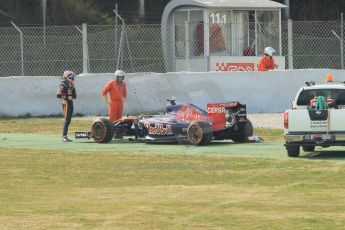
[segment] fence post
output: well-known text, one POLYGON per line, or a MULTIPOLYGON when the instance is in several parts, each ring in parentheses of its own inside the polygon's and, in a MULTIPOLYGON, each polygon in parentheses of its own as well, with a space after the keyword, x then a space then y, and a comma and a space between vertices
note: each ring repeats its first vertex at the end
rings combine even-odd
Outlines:
POLYGON ((209 46, 209 20, 208 15, 207 17, 205 13, 204 18, 204 22, 205 22, 203 26, 204 35, 203 40, 204 38, 204 47, 202 47, 204 50, 204 57, 206 61, 207 65, 207 71, 211 71, 210 57, 209 46))
MULTIPOLYGON (((118 38, 117 40, 118 32, 118 28, 117 30, 118 24, 118 18, 116 14, 115 19, 115 35, 114 40, 115 54, 114 52, 115 56, 115 60, 116 60, 118 49, 118 38)), ((118 12, 118 5, 116 2, 115 6, 115 10, 113 11, 118 12)), ((118 66, 115 67, 118 68, 118 66)))
POLYGON ((293 28, 292 21, 290 18, 288 21, 288 63, 289 69, 293 69, 293 28))
POLYGON ((88 48, 87 31, 87 25, 88 24, 84 23, 82 25, 82 38, 83 56, 83 73, 88 73, 89 71, 89 57, 88 48))
POLYGON ((21 73, 23 77, 25 75, 24 70, 24 49, 23 45, 24 47, 23 35, 22 31, 16 26, 14 22, 10 21, 12 22, 10 22, 19 33, 20 34, 21 46, 21 73))
MULTIPOLYGON (((255 17, 254 15, 255 19, 255 56, 259 56, 258 53, 258 19, 256 15, 256 10, 255 12, 255 17)), ((230 26, 232 26, 231 24, 230 26)))
POLYGON ((88 73, 89 65, 88 47, 87 38, 87 25, 88 24, 84 23, 82 25, 82 30, 80 30, 76 25, 75 28, 81 33, 82 37, 82 41, 83 59, 83 73, 88 73))
POLYGON ((42 0, 43 17, 43 38, 44 48, 46 48, 46 18, 47 4, 47 0, 42 0))
POLYGON ((344 69, 344 51, 343 53, 344 49, 344 24, 343 13, 341 13, 341 69, 344 69))
POLYGON ((118 49, 117 58, 117 63, 116 67, 117 71, 118 69, 122 69, 123 63, 123 50, 122 48, 124 36, 124 25, 123 23, 125 22, 122 22, 121 30, 120 41, 118 49))
POLYGON ((190 42, 189 25, 189 21, 186 21, 185 24, 185 55, 186 67, 186 71, 191 71, 190 54, 190 42))
POLYGON ((125 38, 126 40, 127 47, 128 49, 130 62, 132 71, 134 70, 132 57, 129 43, 127 31, 126 33, 126 27, 124 19, 119 15, 117 11, 113 10, 113 11, 118 18, 120 19, 121 23, 121 35, 120 40, 118 57, 117 64, 117 69, 119 69, 120 62, 119 62, 121 57, 121 68, 122 70, 123 62, 123 43, 125 38))

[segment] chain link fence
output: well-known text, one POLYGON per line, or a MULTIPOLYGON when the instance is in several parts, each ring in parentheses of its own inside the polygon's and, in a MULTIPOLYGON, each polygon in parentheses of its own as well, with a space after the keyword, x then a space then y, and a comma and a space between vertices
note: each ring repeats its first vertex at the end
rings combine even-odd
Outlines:
POLYGON ((303 68, 324 68, 341 69, 341 41, 333 34, 335 33, 340 36, 341 32, 341 22, 293 22, 293 48, 294 68, 300 69, 303 68))
POLYGON ((60 75, 64 69, 74 69, 79 70, 82 66, 82 42, 80 32, 74 27, 46 27, 46 37, 43 36, 43 27, 22 27, 20 29, 23 35, 23 44, 21 44, 20 34, 15 28, 0 28, 0 76, 16 76, 21 75, 21 65, 23 65, 24 75, 60 75), (22 54, 24 62, 21 64, 21 58, 22 54), (21 53, 21 45, 23 46, 23 53, 21 53))
MULTIPOLYGON (((87 64, 88 72, 94 73, 109 72, 114 72, 118 66, 128 72, 164 72, 171 71, 167 66, 164 60, 164 41, 162 45, 161 25, 127 25, 123 28, 119 26, 99 25, 87 25, 87 43, 83 42, 82 26, 50 26, 45 28, 39 27, 18 27, 23 36, 21 41, 20 31, 13 27, 6 27, 0 28, 0 76, 21 76, 23 68, 24 75, 44 76, 53 76, 60 75, 66 69, 70 69, 79 73, 83 71, 83 64, 87 64), (83 55, 83 51, 87 51, 88 56, 83 55)), ((279 23, 270 23, 260 22, 256 25, 251 22, 240 27, 245 29, 238 30, 239 25, 235 23, 231 24, 213 24, 208 27, 208 39, 204 39, 203 24, 197 23, 184 24, 171 26, 173 45, 165 51, 174 57, 175 71, 184 68, 177 65, 185 62, 186 55, 201 61, 196 63, 201 72, 205 70, 204 60, 213 55, 222 56, 262 56, 264 47, 271 46, 279 50, 279 32, 281 32, 282 54, 287 62, 285 68, 289 68, 288 57, 288 23, 284 21, 281 25, 281 31, 279 31, 279 23), (208 44, 208 54, 204 49, 204 43, 208 44)), ((293 69, 322 68, 340 69, 342 65, 341 42, 341 25, 340 21, 326 22, 297 22, 292 22, 293 69)))

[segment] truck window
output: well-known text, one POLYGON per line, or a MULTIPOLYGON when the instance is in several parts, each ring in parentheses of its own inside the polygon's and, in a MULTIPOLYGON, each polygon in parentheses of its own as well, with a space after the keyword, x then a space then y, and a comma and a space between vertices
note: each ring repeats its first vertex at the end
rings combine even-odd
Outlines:
POLYGON ((300 94, 297 100, 297 105, 300 106, 305 106, 309 105, 311 99, 315 98, 313 97, 324 96, 328 98, 333 98, 336 102, 337 105, 345 105, 345 89, 304 89, 300 94))
POLYGON ((336 99, 336 104, 339 105, 345 105, 345 90, 341 90, 339 93, 337 98, 336 99))
POLYGON ((314 98, 314 94, 313 90, 302 90, 300 94, 297 101, 297 105, 300 106, 305 106, 309 105, 310 100, 314 98))

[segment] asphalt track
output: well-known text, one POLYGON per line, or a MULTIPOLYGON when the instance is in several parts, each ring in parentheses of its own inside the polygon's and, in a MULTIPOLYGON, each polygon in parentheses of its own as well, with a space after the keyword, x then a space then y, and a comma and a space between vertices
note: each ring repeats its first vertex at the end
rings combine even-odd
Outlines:
MULTIPOLYGON (((195 146, 175 144, 166 144, 162 143, 158 144, 137 143, 126 140, 128 139, 118 140, 114 140, 110 143, 106 144, 99 144, 95 143, 91 140, 83 139, 75 140, 69 143, 63 143, 58 135, 21 134, 15 133, 0 133, 0 148, 35 148, 51 150, 58 150, 82 152, 100 152, 123 153, 133 153, 186 154, 190 155, 194 154, 215 155, 254 157, 287 158, 286 151, 282 142, 244 143, 246 144, 240 144, 229 141, 215 141, 207 146, 195 146)), ((311 154, 305 153, 301 150, 301 155, 306 158, 319 159, 345 160, 345 147, 334 147, 323 149, 321 147, 317 147, 315 153, 311 154)))

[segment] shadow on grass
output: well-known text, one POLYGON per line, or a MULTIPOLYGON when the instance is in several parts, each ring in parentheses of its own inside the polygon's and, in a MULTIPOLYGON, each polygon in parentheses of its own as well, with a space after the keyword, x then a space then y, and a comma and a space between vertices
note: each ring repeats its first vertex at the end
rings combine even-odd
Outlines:
POLYGON ((345 160, 345 148, 344 151, 338 151, 340 150, 334 151, 326 150, 320 151, 316 151, 311 153, 307 153, 306 155, 301 156, 301 158, 312 159, 317 159, 334 160, 345 160))
MULTIPOLYGON (((186 142, 181 141, 177 142, 145 142, 145 141, 141 143, 146 143, 152 145, 183 145, 187 147, 194 146, 196 145, 192 145, 186 142)), ((237 143, 229 141, 221 141, 223 142, 212 141, 211 143, 207 145, 197 146, 198 147, 216 146, 231 145, 238 144, 240 143, 237 143)))
MULTIPOLYGON (((175 141, 177 142, 169 141, 154 141, 140 140, 118 139, 113 139, 111 142, 107 143, 99 143, 102 144, 127 144, 134 143, 132 144, 142 143, 152 145, 170 145, 174 146, 183 145, 187 147, 191 146, 195 146, 183 141, 175 141)), ((197 147, 216 146, 236 145, 251 144, 256 142, 244 143, 239 143, 233 142, 229 140, 230 141, 213 141, 208 145, 203 146, 199 146, 197 147)), ((91 140, 85 140, 83 141, 76 141, 80 143, 91 144, 98 144, 91 140)))

